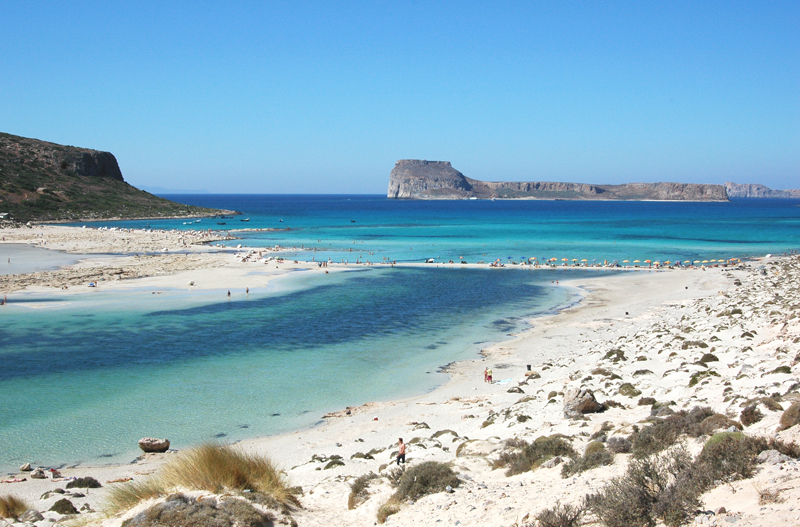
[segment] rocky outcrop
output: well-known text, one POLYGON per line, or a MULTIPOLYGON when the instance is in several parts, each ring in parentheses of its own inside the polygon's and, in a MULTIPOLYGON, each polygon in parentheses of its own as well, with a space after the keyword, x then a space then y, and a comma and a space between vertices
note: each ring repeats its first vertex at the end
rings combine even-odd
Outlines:
POLYGON ((722 185, 714 185, 675 183, 637 183, 618 185, 601 185, 561 182, 487 182, 468 178, 445 161, 399 160, 390 174, 388 197, 398 199, 550 199, 577 200, 650 200, 679 201, 728 201, 727 193, 722 185))
POLYGON ((760 184, 739 184, 731 182, 725 182, 725 188, 730 198, 780 198, 784 199, 791 198, 800 199, 800 189, 780 190, 774 190, 760 184))
POLYGON ((587 413, 597 413, 605 411, 605 406, 597 401, 592 391, 585 388, 575 388, 566 392, 564 396, 564 417, 573 419, 578 418, 587 413))

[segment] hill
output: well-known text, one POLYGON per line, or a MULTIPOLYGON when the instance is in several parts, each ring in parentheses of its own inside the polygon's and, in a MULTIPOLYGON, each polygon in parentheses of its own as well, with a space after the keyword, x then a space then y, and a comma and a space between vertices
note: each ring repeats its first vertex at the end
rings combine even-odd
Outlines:
POLYGON ((617 185, 602 185, 556 182, 488 182, 471 179, 456 170, 447 161, 399 160, 390 174, 389 190, 387 194, 388 198, 413 199, 552 199, 575 200, 653 200, 676 201, 729 201, 724 185, 678 183, 633 183, 617 185))
POLYGON ((115 156, 109 152, 66 146, 4 133, 0 133, 0 214, 8 213, 10 218, 17 221, 69 221, 86 220, 210 216, 231 212, 180 204, 152 195, 125 182, 115 156))

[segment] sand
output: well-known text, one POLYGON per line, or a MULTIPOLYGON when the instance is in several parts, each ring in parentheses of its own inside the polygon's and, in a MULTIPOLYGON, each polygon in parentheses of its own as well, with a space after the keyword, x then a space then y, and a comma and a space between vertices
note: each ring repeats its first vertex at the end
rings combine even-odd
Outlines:
MULTIPOLYGON (((618 453, 613 464, 563 479, 558 466, 506 477, 503 470, 492 470, 491 463, 513 438, 528 440, 557 433, 569 436, 576 451, 582 452, 591 435, 607 422, 608 436, 625 436, 651 414, 650 406, 637 404, 642 397, 675 402, 674 411, 704 405, 737 421, 745 402, 777 393, 784 409, 800 397, 797 393, 800 327, 798 323, 800 258, 782 257, 746 263, 742 267, 623 273, 593 279, 576 272, 574 279, 559 286, 576 288, 585 297, 579 304, 556 315, 530 320, 530 329, 483 350, 480 357, 448 366, 451 381, 435 391, 405 400, 376 402, 330 414, 323 426, 283 435, 244 441, 240 447, 272 457, 285 471, 292 485, 302 486, 301 507, 290 515, 300 525, 375 525, 377 510, 393 492, 386 479, 372 481, 369 500, 349 511, 348 496, 353 479, 370 471, 387 475, 400 436, 408 443, 408 465, 430 460, 450 462, 463 483, 453 492, 425 496, 387 519, 386 525, 524 525, 555 502, 578 503, 586 494, 600 490, 610 478, 623 473, 631 455, 618 453), (574 421, 563 416, 564 394, 575 388, 591 389, 600 402, 612 400, 619 405, 574 421), (642 393, 630 398, 618 393, 622 383, 630 383, 642 393), (715 372, 690 388, 691 376, 709 370, 715 372), (345 465, 324 469, 330 456, 340 456, 345 465), (495 383, 484 383, 483 370, 492 367, 495 383), (703 354, 713 353, 719 361, 697 364, 703 354), (625 358, 614 362, 614 350, 620 350, 625 358), (789 373, 775 373, 778 366, 789 366, 789 373), (359 456, 376 450, 372 460, 359 456)), ((217 252, 207 245, 183 245, 177 233, 154 239, 143 233, 129 239, 117 232, 76 233, 61 227, 37 227, 50 246, 73 252, 117 252, 120 243, 144 247, 172 244, 183 253, 146 257, 95 256, 72 269, 0 283, 18 295, 55 288, 66 295, 75 289, 58 289, 64 280, 85 280, 87 275, 69 275, 79 269, 84 273, 123 269, 123 278, 100 281, 102 288, 193 286, 219 289, 264 283, 296 266, 329 273, 345 270, 343 266, 265 262, 257 254, 217 252)), ((754 478, 722 485, 702 496, 706 513, 698 513, 694 523, 706 525, 797 525, 800 521, 800 464, 796 460, 761 465, 754 478), (776 490, 779 502, 758 503, 764 490, 776 490)), ((149 456, 131 465, 94 467, 84 466, 60 471, 64 477, 92 475, 106 486, 69 499, 77 506, 100 510, 104 493, 121 477, 140 481, 181 452, 149 456)), ((44 492, 61 487, 64 481, 28 480, 0 485, 0 493, 23 497, 33 508, 45 512, 59 496, 39 499, 44 492)), ((747 433, 800 441, 799 426, 775 434, 781 412, 758 405, 765 418, 743 430, 747 433)), ((684 440, 691 453, 699 453, 707 437, 684 440)), ((96 524, 121 525, 123 518, 95 517, 96 524)), ((24 241, 17 233, 0 232, 10 241, 24 241)), ((61 519, 59 514, 48 512, 46 518, 61 519)))

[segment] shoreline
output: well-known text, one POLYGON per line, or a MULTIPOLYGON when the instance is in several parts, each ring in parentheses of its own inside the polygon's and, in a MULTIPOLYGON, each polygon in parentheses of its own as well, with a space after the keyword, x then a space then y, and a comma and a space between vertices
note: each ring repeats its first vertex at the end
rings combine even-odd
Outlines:
MULTIPOLYGON (((440 460, 454 463, 471 494, 436 494, 406 507, 387 521, 387 525, 408 525, 437 518, 450 522, 459 517, 464 525, 509 524, 552 504, 555 495, 570 503, 598 487, 597 481, 622 473, 625 455, 614 464, 565 481, 557 476, 557 469, 541 469, 508 478, 486 463, 511 439, 563 433, 579 446, 604 422, 614 423, 614 434, 629 433, 632 424, 649 416, 651 409, 617 392, 622 380, 634 383, 643 396, 676 401, 676 409, 706 403, 717 411, 731 412, 734 404, 724 400, 723 380, 733 384, 738 391, 752 395, 765 381, 739 378, 737 371, 745 366, 770 374, 777 346, 790 358, 799 351, 792 317, 763 327, 764 308, 756 301, 747 306, 733 279, 742 281, 752 294, 787 285, 771 282, 774 273, 796 273, 800 259, 791 256, 760 260, 773 269, 763 275, 747 263, 742 269, 716 268, 695 272, 616 273, 612 276, 587 277, 578 275, 560 285, 577 289, 581 300, 555 313, 527 320, 528 327, 509 338, 486 346, 475 359, 458 361, 442 366, 450 379, 432 391, 399 400, 376 401, 330 413, 320 425, 284 434, 248 439, 237 443, 247 451, 267 454, 276 459, 293 483, 303 488, 303 508, 293 516, 303 525, 373 525, 377 509, 392 491, 387 484, 377 484, 368 501, 353 511, 346 508, 350 481, 370 471, 386 472, 397 437, 411 438, 409 461, 440 460), (690 337, 708 340, 709 328, 732 326, 714 333, 724 345, 714 344, 711 351, 720 355, 720 381, 710 378, 691 390, 685 383, 699 367, 672 364, 674 359, 661 351, 693 356, 705 349, 682 348, 661 335, 679 335, 686 327, 694 328, 690 337), (612 399, 624 407, 611 407, 603 414, 587 414, 588 421, 564 420, 561 395, 573 386, 589 386, 601 401, 612 399), (715 313, 734 301, 745 307, 743 315, 719 320, 715 313), (619 346, 628 354, 626 364, 603 359, 609 349, 619 346), (340 455, 344 465, 327 470, 311 456, 327 460, 340 455), (496 384, 484 383, 479 375, 487 364, 495 369, 496 384), (600 366, 619 372, 618 382, 593 372, 600 366), (741 337, 738 327, 754 330, 755 337, 741 337), (375 449, 374 460, 356 456, 375 449), (529 364, 538 377, 525 376, 529 364)), ((147 455, 134 464, 82 465, 61 471, 65 476, 92 475, 104 482, 129 477, 140 480, 177 454, 147 455)), ((739 482, 736 504, 727 489, 714 489, 705 500, 723 501, 741 517, 758 518, 758 510, 740 500, 755 483, 739 482)), ((0 492, 21 493, 29 502, 60 484, 49 480, 28 481, 1 487, 0 492)), ((136 280, 136 288, 181 281, 202 270, 185 270, 136 280)), ((771 435, 780 413, 765 411, 766 418, 747 432, 771 435)), ((251 271, 250 264, 224 263, 226 280, 251 271)), ((790 374, 772 374, 782 391, 798 379, 793 366, 790 374)), ((793 517, 787 506, 775 512, 775 525, 792 525, 793 517)), ((270 274, 268 280, 309 265, 285 263, 270 274)), ((798 431, 791 428, 779 436, 800 440, 798 431)), ((559 266, 553 269, 603 270, 607 268, 559 266)), ((405 267, 439 267, 431 263, 396 264, 405 267)), ((363 266, 336 266, 324 270, 342 271, 363 266)), ((85 501, 96 508, 99 490, 85 501)), ((110 284, 124 291, 127 280, 110 284)), ((479 264, 454 265, 458 268, 487 267, 479 264)), ((613 268, 617 271, 651 269, 613 268)))

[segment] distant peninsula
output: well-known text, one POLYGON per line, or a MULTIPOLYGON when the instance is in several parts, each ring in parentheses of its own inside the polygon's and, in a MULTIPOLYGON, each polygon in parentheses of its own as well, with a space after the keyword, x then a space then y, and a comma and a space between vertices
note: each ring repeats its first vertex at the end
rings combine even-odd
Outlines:
POLYGON ((108 152, 57 144, 0 132, 0 218, 19 222, 36 221, 62 222, 86 220, 185 217, 206 217, 233 212, 186 205, 152 195, 125 182, 115 156, 108 152))
POLYGON ((432 200, 455 199, 530 199, 553 200, 632 200, 693 201, 729 201, 724 185, 677 183, 632 183, 616 185, 603 185, 556 182, 488 182, 471 179, 452 167, 448 161, 399 160, 391 172, 387 197, 397 199, 428 199, 432 200))
POLYGON ((778 190, 774 190, 763 185, 759 184, 739 184, 731 182, 725 182, 725 188, 730 198, 768 198, 791 199, 800 199, 800 189, 778 190))

